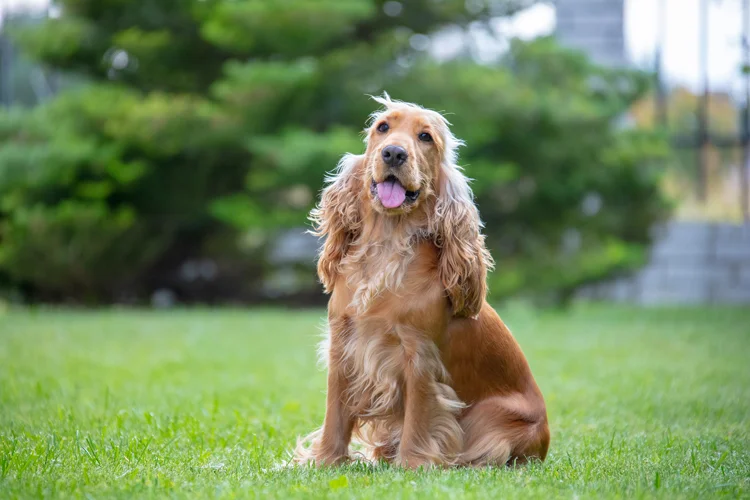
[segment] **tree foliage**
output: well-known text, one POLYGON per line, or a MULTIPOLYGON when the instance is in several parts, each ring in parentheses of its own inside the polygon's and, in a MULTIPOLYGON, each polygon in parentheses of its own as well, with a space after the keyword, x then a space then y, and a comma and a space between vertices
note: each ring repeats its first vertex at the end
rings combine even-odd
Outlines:
MULTIPOLYGON (((522 292, 569 291, 579 284, 637 264, 648 241, 648 228, 666 213, 658 188, 658 160, 667 153, 661 136, 620 126, 620 119, 646 90, 647 79, 639 73, 595 67, 581 55, 560 48, 550 39, 514 43, 497 63, 479 64, 468 57, 436 62, 418 41, 448 26, 480 28, 490 18, 515 12, 532 2, 517 0, 466 2, 462 0, 391 2, 376 0, 61 0, 62 16, 16 33, 16 39, 29 55, 50 67, 87 76, 88 83, 30 111, 11 110, 0 113, 0 272, 7 283, 22 288, 32 297, 103 301, 145 296, 157 288, 172 287, 184 298, 258 299, 274 276, 271 240, 281 228, 301 228, 327 173, 344 152, 362 152, 361 129, 374 104, 366 95, 387 91, 395 98, 412 101, 447 113, 457 135, 468 142, 461 155, 474 187, 498 267, 490 282, 496 297, 522 292), (209 258, 218 265, 217 285, 196 295, 177 278, 186 261, 209 258)), ((292 270, 299 288, 314 289, 310 266, 292 270)))

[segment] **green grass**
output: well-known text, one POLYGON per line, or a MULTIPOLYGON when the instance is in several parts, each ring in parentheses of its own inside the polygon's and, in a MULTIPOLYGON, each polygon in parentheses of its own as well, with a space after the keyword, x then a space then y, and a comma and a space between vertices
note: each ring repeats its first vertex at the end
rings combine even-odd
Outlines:
POLYGON ((577 308, 566 314, 513 307, 501 312, 523 347, 547 400, 553 439, 547 462, 524 468, 410 472, 386 466, 355 465, 321 470, 282 467, 296 438, 320 424, 324 410, 324 374, 316 367, 314 350, 323 312, 218 310, 89 312, 30 310, 0 312, 0 498, 82 496, 99 498, 168 496, 185 497, 267 497, 418 498, 685 497, 750 496, 750 309, 645 310, 609 307, 577 308))

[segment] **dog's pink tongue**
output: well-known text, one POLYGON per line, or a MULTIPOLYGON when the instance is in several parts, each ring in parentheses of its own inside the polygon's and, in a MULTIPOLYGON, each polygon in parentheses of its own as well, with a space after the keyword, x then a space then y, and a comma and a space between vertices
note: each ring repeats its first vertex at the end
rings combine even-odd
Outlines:
POLYGON ((396 180, 387 180, 377 184, 377 188, 378 196, 382 204, 387 208, 396 208, 402 205, 405 199, 405 188, 396 180))

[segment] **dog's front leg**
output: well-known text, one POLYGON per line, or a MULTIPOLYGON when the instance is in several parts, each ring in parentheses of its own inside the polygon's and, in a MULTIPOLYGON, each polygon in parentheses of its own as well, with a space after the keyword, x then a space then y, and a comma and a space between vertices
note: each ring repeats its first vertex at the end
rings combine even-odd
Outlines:
POLYGON ((329 317, 329 335, 328 366, 326 412, 323 426, 319 435, 314 439, 310 450, 311 458, 319 466, 340 464, 348 459, 348 449, 351 438, 354 422, 354 418, 346 403, 347 396, 348 382, 344 365, 343 352, 346 337, 350 323, 347 318, 337 318, 329 317))
POLYGON ((327 390, 326 412, 320 446, 316 459, 317 465, 332 465, 341 463, 348 458, 348 449, 353 427, 354 420, 345 404, 345 397, 347 382, 343 369, 338 362, 329 366, 327 390))
POLYGON ((329 315, 328 366, 326 410, 323 426, 302 440, 298 445, 295 451, 294 461, 298 463, 305 463, 312 462, 319 466, 323 466, 340 464, 348 459, 348 448, 352 433, 354 422, 354 418, 346 403, 348 384, 344 363, 343 354, 346 337, 349 333, 350 321, 346 318, 337 318, 329 315))
POLYGON ((428 391, 431 385, 427 377, 416 368, 413 363, 409 362, 406 367, 405 374, 405 407, 404 422, 400 447, 397 460, 400 465, 410 468, 416 468, 430 463, 429 452, 426 448, 430 446, 430 402, 431 396, 428 391))
POLYGON ((408 331, 399 331, 405 353, 404 386, 405 390, 404 417, 400 446, 397 461, 400 465, 410 468, 416 468, 423 465, 451 465, 462 449, 463 433, 457 418, 464 405, 458 398, 454 390, 446 383, 447 373, 444 368, 437 348, 430 338, 417 334, 408 335, 408 331))

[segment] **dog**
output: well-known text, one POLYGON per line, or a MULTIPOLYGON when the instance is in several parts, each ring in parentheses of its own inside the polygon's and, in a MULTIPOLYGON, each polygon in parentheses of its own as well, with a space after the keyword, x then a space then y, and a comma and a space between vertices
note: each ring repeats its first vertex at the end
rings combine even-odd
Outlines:
POLYGON ((326 411, 322 427, 297 443, 293 461, 324 466, 341 464, 353 458, 349 444, 360 444, 362 459, 387 462, 412 469, 422 466, 499 466, 546 458, 550 437, 545 402, 518 343, 486 299, 486 274, 494 264, 485 244, 480 218, 467 180, 457 163, 457 150, 463 143, 451 133, 448 121, 437 112, 385 96, 373 98, 384 107, 373 114, 366 132, 366 152, 361 155, 345 154, 323 191, 320 202, 311 214, 315 234, 325 238, 316 269, 329 299, 327 337, 322 344, 322 357, 328 365, 326 411))

